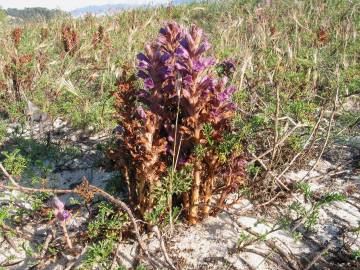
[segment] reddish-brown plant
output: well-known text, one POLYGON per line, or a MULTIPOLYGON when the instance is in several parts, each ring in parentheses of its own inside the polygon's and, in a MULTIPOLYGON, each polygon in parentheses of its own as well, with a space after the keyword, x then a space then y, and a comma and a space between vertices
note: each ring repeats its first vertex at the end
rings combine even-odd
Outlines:
POLYGON ((18 27, 17 27, 15 28, 14 28, 11 34, 13 42, 15 47, 18 48, 19 45, 21 40, 22 33, 22 29, 18 27))
POLYGON ((14 94, 16 100, 19 101, 22 99, 23 91, 30 90, 33 80, 32 81, 33 75, 33 70, 29 64, 32 60, 33 57, 30 53, 25 55, 17 56, 12 57, 11 63, 6 65, 5 68, 4 73, 7 77, 11 79, 12 83, 12 91, 14 94))
POLYGON ((97 48, 98 44, 102 42, 104 38, 105 33, 104 32, 104 27, 100 25, 98 28, 97 32, 94 33, 92 41, 92 44, 94 48, 97 48))
MULTIPOLYGON (((209 215, 214 191, 221 193, 218 205, 222 206, 228 194, 238 188, 243 174, 244 162, 241 158, 239 151, 230 151, 234 140, 227 142, 232 135, 231 120, 237 108, 230 98, 236 88, 230 85, 226 76, 217 78, 212 70, 215 60, 211 57, 203 56, 211 47, 201 29, 193 25, 188 31, 175 23, 169 23, 161 30, 158 39, 145 47, 146 54, 138 54, 138 76, 144 80, 144 89, 137 89, 132 79, 122 81, 116 94, 121 127, 121 143, 112 153, 119 167, 129 182, 129 194, 133 196, 132 200, 139 208, 141 216, 151 212, 155 204, 154 191, 163 185, 162 181, 169 175, 169 169, 178 170, 187 165, 192 165, 192 190, 181 194, 189 222, 194 225, 201 216, 209 215)), ((230 61, 223 64, 231 69, 230 61)))
POLYGON ((71 29, 71 27, 67 26, 63 26, 62 31, 62 39, 65 52, 69 53, 69 54, 73 55, 76 50, 78 49, 79 45, 79 39, 77 34, 76 31, 71 29))

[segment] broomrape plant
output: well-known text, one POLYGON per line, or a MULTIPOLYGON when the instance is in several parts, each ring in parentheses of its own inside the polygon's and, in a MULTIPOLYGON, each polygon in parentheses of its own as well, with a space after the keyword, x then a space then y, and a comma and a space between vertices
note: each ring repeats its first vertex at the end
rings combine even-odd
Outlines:
POLYGON ((211 207, 210 202, 215 191, 221 193, 217 205, 222 205, 230 192, 237 189, 243 176, 245 163, 241 156, 240 146, 230 122, 236 111, 236 105, 231 99, 232 94, 236 91, 236 87, 229 84, 227 76, 223 73, 215 74, 215 59, 207 54, 211 46, 202 30, 194 25, 186 29, 174 22, 170 22, 163 28, 155 41, 145 46, 145 53, 138 54, 138 69, 137 78, 142 79, 144 87, 140 89, 136 85, 134 76, 122 79, 118 86, 118 91, 115 95, 117 102, 121 127, 121 141, 118 148, 110 150, 110 156, 115 160, 128 182, 130 199, 138 208, 141 215, 144 216, 153 210, 157 199, 154 195, 171 171, 181 170, 185 166, 190 165, 193 169, 192 173, 191 190, 184 192, 179 196, 174 194, 170 185, 167 192, 181 200, 190 223, 195 224, 201 216, 209 215, 211 207))

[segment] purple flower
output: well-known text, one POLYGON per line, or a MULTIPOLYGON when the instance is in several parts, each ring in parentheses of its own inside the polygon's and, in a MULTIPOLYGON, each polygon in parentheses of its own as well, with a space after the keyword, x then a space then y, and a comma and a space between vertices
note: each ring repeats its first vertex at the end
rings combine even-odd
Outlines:
POLYGON ((166 36, 168 32, 167 31, 165 28, 161 28, 159 32, 161 34, 165 36, 166 36))
POLYGON ((188 50, 189 48, 189 46, 187 40, 184 38, 180 40, 180 43, 182 47, 188 50))
POLYGON ((192 85, 193 84, 193 80, 191 75, 187 75, 183 78, 183 82, 184 86, 188 87, 192 85))
POLYGON ((125 130, 124 129, 121 125, 116 126, 113 130, 113 133, 118 134, 123 134, 125 130))
POLYGON ((145 122, 146 118, 146 114, 144 110, 140 105, 139 108, 138 106, 136 110, 138 114, 145 122))
POLYGON ((178 61, 178 62, 175 63, 175 68, 179 71, 185 71, 186 73, 187 69, 186 65, 185 65, 182 63, 178 61))
POLYGON ((153 80, 149 77, 144 80, 144 84, 147 89, 153 89, 155 86, 153 80))
POLYGON ((218 118, 219 117, 221 113, 219 109, 213 109, 211 110, 211 114, 214 118, 218 118))
POLYGON ((211 45, 206 39, 199 47, 196 53, 198 55, 199 55, 207 51, 211 48, 211 45))
POLYGON ((238 108, 236 103, 232 102, 229 102, 226 107, 227 110, 230 111, 236 110, 238 108))
POLYGON ((218 100, 221 102, 223 102, 230 99, 233 93, 236 91, 236 87, 234 86, 230 86, 227 88, 222 92, 218 94, 218 100))
POLYGON ((227 87, 225 91, 230 95, 234 94, 236 90, 236 87, 234 86, 229 86, 228 89, 227 87))
POLYGON ((137 74, 138 77, 144 79, 148 78, 149 76, 147 73, 142 70, 139 70, 137 74))
POLYGON ((174 84, 170 82, 171 83, 168 83, 165 87, 164 86, 162 90, 164 91, 162 92, 170 92, 175 89, 175 88, 174 84))
POLYGON ((144 61, 149 63, 150 62, 149 58, 142 53, 140 53, 137 55, 137 59, 140 61, 144 61))
POLYGON ((150 65, 149 62, 145 61, 141 61, 138 63, 138 67, 141 69, 149 69, 150 65))
POLYGON ((58 220, 62 222, 68 220, 70 216, 70 213, 64 209, 65 207, 63 202, 56 196, 54 196, 53 201, 55 215, 58 220))
POLYGON ((178 161, 178 165, 181 165, 182 166, 189 162, 189 158, 181 157, 180 157, 178 161))
POLYGON ((199 72, 199 73, 203 71, 209 67, 215 64, 215 62, 214 58, 210 57, 208 58, 201 58, 198 60, 193 64, 193 68, 195 72, 199 72))
POLYGON ((209 76, 205 76, 202 80, 200 84, 200 87, 203 89, 213 89, 215 84, 215 79, 213 79, 213 78, 209 76))
POLYGON ((149 94, 148 92, 144 90, 140 90, 137 94, 137 97, 141 99, 145 98, 150 95, 149 94))
POLYGON ((181 46, 179 46, 175 51, 175 55, 178 57, 189 58, 189 54, 188 51, 181 46))
POLYGON ((160 57, 160 61, 163 63, 165 63, 169 58, 170 60, 171 55, 168 53, 167 52, 163 53, 160 57))
POLYGON ((159 68, 159 73, 164 81, 166 79, 170 76, 171 76, 172 72, 172 68, 168 66, 163 66, 159 68))
POLYGON ((217 97, 220 102, 223 102, 229 99, 229 96, 226 92, 226 91, 219 93, 217 97))

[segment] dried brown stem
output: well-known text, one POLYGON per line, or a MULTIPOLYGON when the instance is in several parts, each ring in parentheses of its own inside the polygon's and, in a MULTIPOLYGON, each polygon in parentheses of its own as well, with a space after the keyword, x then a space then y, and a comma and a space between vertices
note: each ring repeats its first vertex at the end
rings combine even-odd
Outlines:
POLYGON ((62 229, 68 246, 71 250, 73 247, 72 242, 69 236, 66 225, 65 221, 62 221, 61 224, 62 229))
POLYGON ((280 104, 279 87, 277 87, 276 90, 276 108, 275 117, 274 138, 274 143, 272 153, 272 155, 269 167, 271 169, 276 155, 276 151, 277 147, 276 146, 278 141, 279 131, 278 133, 279 123, 279 118, 280 104))
MULTIPOLYGON (((135 232, 136 238, 141 248, 145 254, 152 264, 156 263, 151 257, 149 253, 146 245, 141 238, 140 231, 135 218, 130 208, 122 201, 114 197, 103 190, 95 186, 89 185, 88 188, 88 192, 91 192, 100 195, 105 198, 109 201, 125 211, 128 215, 133 226, 135 232)), ((79 189, 73 189, 75 190, 67 189, 54 189, 32 188, 24 187, 18 184, 15 186, 7 186, 3 184, 0 184, 0 189, 13 190, 17 190, 21 191, 25 193, 42 192, 48 192, 57 194, 66 193, 73 193, 82 195, 84 194, 79 194, 79 189)), ((11 177, 0 162, 0 167, 6 177, 8 177, 11 182, 11 177)), ((86 178, 83 179, 86 180, 86 178)))
POLYGON ((304 269, 305 270, 309 270, 323 255, 330 249, 331 245, 330 242, 326 247, 317 254, 311 261, 304 269))
POLYGON ((268 168, 260 158, 255 156, 256 155, 252 154, 254 158, 258 160, 261 166, 273 177, 280 187, 281 187, 287 191, 290 191, 290 189, 280 180, 278 176, 277 176, 270 170, 268 168))
MULTIPOLYGON (((297 124, 286 134, 276 143, 274 147, 276 148, 278 147, 285 142, 286 139, 297 129, 301 127, 305 127, 306 125, 301 124, 297 124)), ((271 148, 269 149, 258 156, 257 156, 246 164, 250 164, 249 165, 254 163, 267 155, 273 151, 273 148, 271 148)))
POLYGON ((162 236, 158 227, 159 226, 155 226, 151 229, 154 231, 158 238, 160 243, 160 246, 166 261, 170 267, 171 269, 176 270, 178 270, 177 269, 172 262, 170 258, 166 249, 165 241, 164 240, 162 236))
POLYGON ((297 159, 306 149, 309 144, 312 140, 313 137, 316 133, 318 129, 323 116, 324 111, 322 110, 320 113, 318 120, 313 129, 309 137, 305 143, 303 147, 302 151, 301 151, 295 155, 286 168, 282 171, 278 177, 280 178, 288 171, 291 166, 297 159))
MULTIPOLYGON (((198 219, 198 213, 199 195, 201 180, 201 163, 198 159, 195 164, 194 173, 194 177, 191 195, 191 206, 189 216, 189 223, 192 224, 196 224, 198 219)), ((195 138, 198 144, 200 141, 200 128, 195 129, 195 138)))
POLYGON ((337 80, 337 84, 338 84, 336 88, 335 95, 333 102, 333 109, 330 117, 329 124, 326 136, 325 141, 322 147, 319 155, 314 164, 304 177, 303 176, 302 181, 308 177, 315 168, 322 157, 325 150, 327 146, 329 140, 333 122, 337 107, 337 103, 339 94, 339 66, 337 66, 336 70, 337 80))

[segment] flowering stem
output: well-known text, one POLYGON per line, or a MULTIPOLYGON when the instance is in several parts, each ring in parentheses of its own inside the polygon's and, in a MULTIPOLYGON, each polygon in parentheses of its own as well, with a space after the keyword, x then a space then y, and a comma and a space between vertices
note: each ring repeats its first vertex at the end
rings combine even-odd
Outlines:
POLYGON ((66 223, 67 222, 63 221, 61 222, 60 223, 62 228, 67 244, 70 249, 72 249, 73 248, 71 240, 68 234, 67 227, 66 228, 66 223))
POLYGON ((204 204, 205 202, 204 211, 204 217, 207 217, 209 215, 210 209, 210 202, 212 195, 213 186, 214 178, 212 177, 210 177, 206 183, 205 189, 204 204))
POLYGON ((178 147, 177 156, 176 153, 177 142, 178 136, 177 138, 178 128, 178 124, 180 108, 181 88, 181 83, 182 83, 180 74, 178 72, 177 76, 177 80, 175 86, 177 93, 178 99, 177 106, 176 121, 175 126, 174 143, 173 152, 172 167, 171 174, 169 180, 168 201, 169 212, 170 234, 172 234, 173 230, 173 216, 172 207, 173 181, 177 163, 178 157, 180 150, 180 148, 181 140, 178 147))
MULTIPOLYGON (((194 170, 194 179, 192 188, 191 201, 191 206, 189 216, 189 223, 191 224, 195 224, 197 223, 198 215, 199 195, 200 186, 201 180, 201 170, 202 166, 201 165, 201 160, 197 159, 194 170)), ((197 143, 200 143, 200 133, 201 129, 196 127, 195 132, 195 139, 197 143)))

